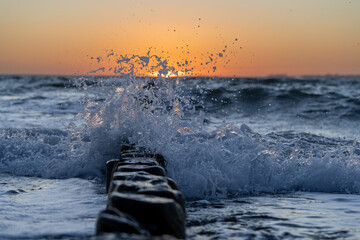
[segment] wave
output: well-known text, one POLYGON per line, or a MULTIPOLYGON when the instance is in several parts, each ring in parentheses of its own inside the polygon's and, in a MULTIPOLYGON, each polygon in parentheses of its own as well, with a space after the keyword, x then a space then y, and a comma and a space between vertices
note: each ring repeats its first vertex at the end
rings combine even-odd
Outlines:
POLYGON ((71 139, 71 132, 58 129, 32 128, 34 129, 0 129, 0 172, 5 173, 24 176, 34 176, 46 178, 65 178, 95 175, 99 175, 96 168, 99 166, 91 166, 91 162, 82 157, 83 155, 85 140, 82 146, 73 144, 74 139, 71 139))
MULTIPOLYGON (((148 148, 163 155, 168 162, 168 174, 177 181, 181 189, 187 197, 198 198, 226 197, 242 194, 275 193, 293 191, 312 191, 354 193, 360 193, 360 142, 321 137, 311 134, 287 132, 264 134, 256 133, 244 124, 240 126, 227 123, 215 126, 212 131, 205 129, 206 114, 195 106, 205 104, 202 95, 190 94, 185 90, 190 83, 186 81, 160 78, 121 78, 121 84, 113 79, 101 87, 96 88, 97 95, 87 95, 83 100, 83 111, 78 113, 66 130, 41 128, 27 129, 0 129, 0 172, 21 175, 39 176, 46 178, 59 178, 103 176, 105 161, 118 157, 120 143, 131 142, 148 148)), ((76 85, 88 89, 87 81, 79 79, 76 85)))
POLYGON ((358 142, 331 139, 309 134, 297 134, 289 133, 261 135, 253 132, 248 126, 243 125, 239 128, 229 124, 220 127, 210 135, 194 135, 184 137, 178 140, 177 152, 171 148, 166 154, 174 160, 170 173, 180 184, 187 195, 192 197, 205 196, 220 196, 224 197, 242 194, 275 193, 293 191, 311 191, 326 192, 359 193, 360 189, 360 146, 358 142))

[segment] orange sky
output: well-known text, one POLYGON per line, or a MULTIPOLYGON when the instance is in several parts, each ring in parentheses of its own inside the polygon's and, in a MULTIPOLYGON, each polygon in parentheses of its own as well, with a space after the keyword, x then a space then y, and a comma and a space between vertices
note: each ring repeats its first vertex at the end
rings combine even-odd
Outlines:
POLYGON ((354 0, 271 0, 254 0, 250 1, 234 0, 215 1, 207 0, 197 0, 169 1, 162 0, 142 1, 126 0, 122 1, 68 0, 57 1, 53 0, 0 0, 0 74, 83 74, 102 66, 109 68, 115 66, 111 62, 103 61, 98 64, 89 57, 105 56, 112 49, 119 54, 133 54, 146 55, 150 47, 150 54, 156 54, 165 58, 172 64, 186 60, 192 61, 193 73, 201 75, 244 76, 259 76, 275 74, 301 75, 318 74, 360 74, 360 1, 354 0), (218 61, 215 65, 214 55, 224 53, 223 57, 218 57, 218 61), (211 54, 214 61, 205 65, 211 54), (217 66, 214 73, 212 66, 217 66))

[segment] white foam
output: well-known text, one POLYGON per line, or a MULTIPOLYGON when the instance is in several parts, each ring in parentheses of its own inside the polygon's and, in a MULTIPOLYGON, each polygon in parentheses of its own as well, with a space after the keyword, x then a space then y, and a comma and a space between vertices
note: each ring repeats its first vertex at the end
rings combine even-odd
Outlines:
MULTIPOLYGON (((90 97, 84 101, 84 110, 74 120, 68 130, 63 131, 46 129, 22 130, 0 130, 0 172, 55 178, 67 178, 77 176, 97 176, 103 174, 105 163, 109 159, 118 157, 120 143, 127 141, 149 148, 154 151, 163 154, 168 162, 168 174, 175 179, 187 197, 225 197, 238 194, 252 194, 262 192, 278 193, 284 191, 302 190, 311 191, 360 193, 360 151, 359 143, 323 138, 317 136, 297 134, 279 134, 261 135, 254 132, 245 124, 240 127, 230 124, 225 124, 214 126, 215 131, 207 132, 202 127, 204 115, 196 110, 182 91, 182 82, 174 79, 137 79, 128 77, 120 87, 116 86, 103 88, 107 96, 104 101, 97 101, 90 97)), ((98 94, 103 96, 104 92, 98 94)))
MULTIPOLYGON (((92 143, 93 148, 109 144, 108 140, 102 141, 103 137, 108 136, 118 137, 151 149, 164 155, 168 162, 168 174, 175 179, 188 197, 225 197, 231 194, 250 194, 262 192, 276 192, 297 190, 335 192, 345 192, 360 193, 360 160, 359 153, 354 151, 360 147, 358 143, 333 140, 310 135, 272 135, 264 136, 255 133, 245 124, 239 128, 231 124, 225 124, 218 126, 214 132, 207 132, 202 129, 203 116, 194 111, 187 98, 183 96, 180 88, 181 82, 163 79, 157 79, 153 88, 142 88, 143 82, 133 80, 128 82, 122 91, 111 96, 99 111, 93 114, 91 125, 96 127, 91 130, 93 136, 99 136, 92 143)), ((116 142, 111 148, 117 147, 116 142)))

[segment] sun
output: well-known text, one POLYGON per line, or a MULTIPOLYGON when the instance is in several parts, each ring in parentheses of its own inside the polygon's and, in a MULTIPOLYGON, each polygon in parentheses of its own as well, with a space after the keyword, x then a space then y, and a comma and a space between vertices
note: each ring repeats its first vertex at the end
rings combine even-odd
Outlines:
POLYGON ((158 72, 160 71, 155 71, 148 73, 148 76, 151 77, 160 77, 167 78, 182 77, 187 75, 191 75, 190 74, 188 71, 187 73, 182 71, 169 71, 165 74, 161 73, 158 72))

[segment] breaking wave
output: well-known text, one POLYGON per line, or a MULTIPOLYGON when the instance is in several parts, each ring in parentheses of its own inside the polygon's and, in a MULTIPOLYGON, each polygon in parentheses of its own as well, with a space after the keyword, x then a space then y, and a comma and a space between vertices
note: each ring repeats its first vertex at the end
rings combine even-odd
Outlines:
MULTIPOLYGON (((130 142, 150 149, 165 156, 168 174, 177 181, 181 189, 187 197, 200 198, 228 197, 244 194, 275 193, 293 191, 309 191, 355 193, 360 193, 360 143, 355 140, 318 136, 314 134, 290 131, 266 133, 257 133, 245 124, 226 123, 218 124, 208 124, 212 111, 221 114, 216 108, 224 108, 224 101, 209 105, 209 97, 216 98, 228 97, 232 101, 236 100, 227 95, 235 88, 230 88, 224 84, 216 89, 211 89, 218 83, 210 82, 199 84, 205 79, 161 78, 123 76, 112 78, 77 78, 73 84, 86 93, 82 100, 83 110, 77 114, 68 126, 62 129, 38 128, 27 129, 6 128, 0 129, 0 172, 18 175, 40 176, 46 178, 59 178, 103 176, 105 163, 109 159, 118 157, 120 143, 130 142)), ((272 94, 264 94, 264 89, 250 88, 245 91, 240 89, 241 95, 235 95, 240 98, 248 99, 254 96, 253 103, 272 94)), ((313 98, 318 96, 311 94, 303 94, 299 92, 289 92, 292 97, 313 98)), ((269 84, 267 79, 263 85, 269 84)))

